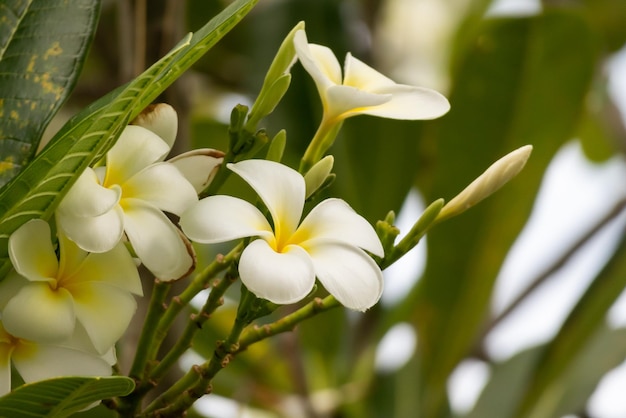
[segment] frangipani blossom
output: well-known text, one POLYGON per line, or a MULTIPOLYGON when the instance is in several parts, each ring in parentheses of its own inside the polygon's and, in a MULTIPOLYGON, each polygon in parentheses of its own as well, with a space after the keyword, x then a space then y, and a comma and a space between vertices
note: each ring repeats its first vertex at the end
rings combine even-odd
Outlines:
POLYGON ((331 50, 324 46, 308 43, 304 30, 299 30, 294 37, 294 45, 300 62, 313 79, 320 94, 324 110, 324 117, 337 121, 356 115, 362 114, 395 119, 418 120, 438 118, 450 109, 449 101, 441 94, 431 89, 400 84, 396 83, 348 53, 345 58, 343 79, 340 64, 331 50))
POLYGON ((187 241, 162 211, 178 215, 198 200, 197 194, 210 180, 211 174, 221 162, 221 154, 210 150, 198 150, 178 157, 175 163, 163 162, 173 143, 177 128, 175 111, 169 105, 161 105, 151 110, 157 116, 146 116, 135 122, 146 126, 131 125, 127 126, 116 143, 106 155, 105 165, 94 168, 87 168, 64 198, 57 211, 58 225, 70 239, 83 249, 90 252, 106 252, 113 248, 125 233, 140 261, 161 280, 173 280, 184 276, 192 267, 194 260, 187 241), (178 167, 184 167, 187 162, 190 168, 183 173, 178 167))
POLYGON ((325 151, 333 142, 338 124, 348 117, 359 115, 368 115, 392 119, 415 120, 433 119, 444 115, 450 108, 448 100, 437 91, 427 88, 398 84, 348 53, 345 59, 343 77, 340 63, 329 48, 315 44, 309 44, 304 30, 298 30, 294 36, 294 46, 300 62, 313 79, 320 95, 323 108, 323 117, 318 131, 304 157, 305 166, 313 164, 319 160, 325 151))
POLYGON ((24 224, 9 237, 9 256, 16 271, 0 283, 0 306, 4 328, 13 336, 35 342, 57 344, 69 339, 76 331, 79 325, 83 327, 98 352, 105 353, 124 333, 136 309, 136 302, 132 294, 142 295, 141 283, 135 263, 123 243, 119 243, 106 253, 86 253, 60 233, 59 240, 60 259, 58 260, 50 238, 50 227, 44 220, 35 219, 24 224))
POLYGON ((239 271, 242 282, 257 296, 278 304, 296 303, 310 293, 317 277, 326 289, 348 308, 364 311, 377 302, 382 292, 383 285, 382 274, 377 264, 364 250, 383 257, 383 248, 372 226, 343 200, 331 198, 320 203, 301 221, 305 199, 305 182, 301 174, 279 163, 263 160, 246 160, 227 166, 254 188, 265 204, 272 218, 272 225, 258 208, 248 202, 231 196, 218 195, 203 199, 183 214, 179 224, 190 239, 202 243, 217 243, 247 237, 257 237, 242 252, 239 263, 239 271))
POLYGON ((0 322, 0 397, 11 391, 11 368, 12 364, 26 383, 64 376, 108 376, 112 374, 111 366, 115 363, 112 350, 103 357, 88 348, 89 341, 85 341, 85 333, 78 332, 66 341, 58 343, 39 343, 19 338, 12 335, 5 330, 4 326, 0 322))

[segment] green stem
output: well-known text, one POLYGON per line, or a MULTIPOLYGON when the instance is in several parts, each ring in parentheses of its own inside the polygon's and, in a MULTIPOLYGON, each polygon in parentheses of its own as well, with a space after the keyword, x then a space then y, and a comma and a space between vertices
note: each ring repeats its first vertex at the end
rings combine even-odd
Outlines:
POLYGON ((230 266, 238 257, 243 247, 242 242, 226 255, 216 257, 216 260, 209 265, 201 272, 196 275, 188 287, 180 294, 172 298, 172 301, 158 323, 151 348, 156 354, 175 319, 181 311, 191 300, 195 296, 201 291, 207 288, 211 279, 213 279, 217 274, 230 266))
POLYGON ((248 328, 245 333, 243 332, 248 323, 242 316, 238 316, 229 335, 225 341, 219 342, 211 359, 201 365, 195 365, 178 381, 148 406, 141 417, 157 417, 161 418, 170 417, 178 417, 185 411, 200 397, 211 392, 211 382, 218 372, 227 366, 234 356, 253 344, 272 336, 285 332, 292 331, 297 324, 311 317, 341 305, 332 295, 323 299, 317 298, 303 307, 273 323, 258 327, 248 328))
POLYGON ((152 371, 150 375, 150 380, 158 380, 170 369, 187 350, 191 345, 192 340, 195 335, 202 327, 204 323, 217 308, 223 304, 223 296, 227 289, 236 281, 237 277, 236 273, 234 274, 226 274, 224 277, 212 284, 212 288, 207 301, 199 313, 191 315, 187 324, 182 334, 179 338, 176 343, 163 359, 152 371))
POLYGON ((218 372, 228 365, 239 346, 237 342, 247 323, 238 316, 229 335, 226 340, 219 343, 210 360, 202 364, 192 367, 183 377, 149 405, 142 416, 163 418, 168 417, 179 417, 200 397, 210 392, 212 380, 218 372))
POLYGON ((294 312, 272 323, 264 325, 260 327, 256 326, 248 328, 239 340, 237 350, 231 354, 236 354, 244 350, 253 344, 269 337, 286 332, 291 331, 301 322, 318 314, 342 305, 331 295, 323 299, 317 298, 294 312))
POLYGON ((136 389, 129 395, 120 399, 118 406, 116 408, 122 416, 131 415, 136 411, 143 396, 151 386, 146 381, 145 377, 146 373, 146 366, 156 358, 151 357, 152 352, 150 348, 152 343, 157 324, 164 311, 164 303, 171 286, 169 282, 162 282, 156 279, 152 290, 150 302, 140 337, 138 342, 134 359, 128 376, 132 378, 136 381, 136 389))
POLYGON ((395 262, 407 253, 418 244, 421 239, 436 223, 436 219, 444 204, 443 199, 437 199, 426 208, 421 216, 411 229, 392 250, 391 254, 386 255, 384 259, 379 264, 383 270, 395 262))
POLYGON ((313 138, 309 144, 301 160, 299 169, 300 173, 304 174, 316 163, 323 157, 325 153, 332 145, 342 125, 342 122, 336 122, 328 120, 324 117, 313 138))
POLYGON ((155 359, 148 356, 150 348, 153 343, 153 339, 159 319, 165 310, 165 299, 171 287, 171 283, 167 282, 162 282, 157 279, 153 287, 151 298, 141 335, 138 343, 134 360, 130 370, 129 376, 141 380, 145 375, 145 367, 148 362, 155 359))

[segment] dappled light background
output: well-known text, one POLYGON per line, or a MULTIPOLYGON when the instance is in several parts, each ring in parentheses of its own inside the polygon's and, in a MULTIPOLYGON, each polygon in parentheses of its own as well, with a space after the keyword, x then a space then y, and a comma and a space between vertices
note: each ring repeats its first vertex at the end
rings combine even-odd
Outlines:
MULTIPOLYGON (((462 417, 485 418, 573 416, 603 418, 626 417, 626 327, 626 296, 619 297, 626 283, 625 249, 626 152, 626 8, 620 0, 533 1, 529 0, 261 0, 250 15, 161 97, 179 111, 179 147, 226 147, 230 111, 235 104, 251 104, 281 40, 298 21, 304 20, 309 41, 331 47, 341 62, 348 51, 396 81, 437 89, 450 99, 452 111, 441 119, 430 121, 391 121, 362 116, 347 120, 333 149, 337 177, 327 194, 342 197, 373 224, 393 209, 402 237, 430 203, 440 197, 450 200, 494 161, 524 144, 535 147, 526 168, 505 188, 465 214, 437 226, 409 255, 385 271, 386 289, 379 304, 364 314, 334 310, 306 322, 297 331, 251 347, 215 379, 214 393, 198 403, 198 417, 462 417)), ((197 29, 228 3, 216 0, 105 0, 98 33, 76 91, 58 121, 141 72, 188 32, 197 29)), ((296 62, 290 92, 264 124, 270 136, 285 127, 288 143, 284 162, 294 167, 320 121, 321 107, 315 85, 296 62)), ((185 363, 213 351, 213 341, 227 332, 236 305, 227 303, 201 331, 185 363)), ((214 256, 215 248, 198 247, 200 262, 214 256)))

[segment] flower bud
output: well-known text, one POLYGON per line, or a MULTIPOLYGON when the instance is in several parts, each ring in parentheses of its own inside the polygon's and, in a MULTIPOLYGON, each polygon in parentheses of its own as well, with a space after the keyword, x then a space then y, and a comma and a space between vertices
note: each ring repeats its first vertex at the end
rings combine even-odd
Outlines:
POLYGON ((296 54, 293 39, 295 33, 304 28, 304 22, 300 21, 285 38, 280 47, 265 77, 263 85, 259 94, 251 109, 246 127, 249 131, 255 131, 258 123, 261 119, 271 113, 287 91, 291 80, 290 70, 296 59, 296 54))
POLYGON ((316 163, 304 176, 306 187, 306 198, 310 197, 314 193, 323 185, 332 170, 334 163, 334 158, 332 155, 328 155, 316 163))
POLYGON ((437 217, 436 221, 438 222, 460 214, 492 194, 514 177, 522 170, 532 151, 532 145, 526 145, 508 154, 497 161, 493 164, 481 175, 477 178, 460 193, 447 203, 443 208, 437 217))

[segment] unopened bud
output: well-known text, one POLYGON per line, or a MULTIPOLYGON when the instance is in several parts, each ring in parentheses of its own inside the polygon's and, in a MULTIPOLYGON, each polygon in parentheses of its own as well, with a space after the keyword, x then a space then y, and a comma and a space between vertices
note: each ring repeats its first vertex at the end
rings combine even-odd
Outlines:
POLYGON ((477 178, 460 193, 447 203, 443 208, 437 217, 437 222, 447 219, 460 214, 492 194, 514 177, 522 170, 532 151, 532 145, 526 145, 508 154, 497 161, 493 164, 481 175, 477 178))
POLYGON ((332 155, 328 155, 316 163, 304 176, 306 187, 306 198, 310 197, 314 193, 323 185, 332 170, 334 163, 334 159, 332 155))

